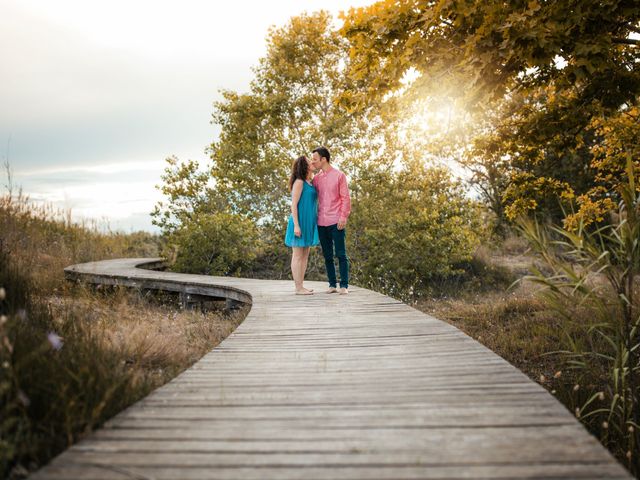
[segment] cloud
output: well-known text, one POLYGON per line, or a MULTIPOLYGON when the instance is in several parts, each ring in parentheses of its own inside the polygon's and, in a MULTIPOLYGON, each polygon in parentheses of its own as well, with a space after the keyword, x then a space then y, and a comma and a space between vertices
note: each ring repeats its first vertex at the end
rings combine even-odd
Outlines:
MULTIPOLYGON (((15 182, 34 198, 54 202, 61 207, 70 206, 83 215, 114 218, 121 227, 145 225, 151 229, 148 213, 159 195, 152 186, 160 182, 164 159, 170 155, 207 162, 204 150, 216 137, 218 128, 210 124, 213 102, 219 98, 219 88, 246 91, 252 76, 251 68, 265 51, 265 37, 271 24, 283 25, 291 15, 323 8, 335 11, 348 7, 342 0, 282 0, 247 2, 136 0, 85 1, 81 0, 5 0, 0 3, 0 55, 3 73, 0 91, 0 158, 7 156, 15 172, 15 182), (109 165, 128 165, 114 170, 109 165)), ((350 4, 371 3, 366 0, 352 0, 350 4)))
POLYGON ((0 93, 0 146, 11 136, 10 159, 21 168, 57 164, 82 164, 100 162, 116 156, 131 157, 155 154, 162 158, 169 155, 201 155, 204 148, 216 136, 216 130, 210 123, 212 102, 219 97, 218 89, 223 86, 234 88, 248 85, 250 70, 246 63, 228 59, 209 64, 201 62, 183 63, 165 62, 145 57, 133 51, 110 48, 90 43, 77 32, 63 29, 9 4, 0 15, 0 53, 6 73, 0 93))
POLYGON ((105 165, 93 167, 68 167, 57 169, 52 168, 32 171, 22 175, 16 175, 16 181, 21 185, 31 201, 47 204, 61 211, 70 211, 74 219, 90 219, 97 220, 106 228, 107 224, 111 229, 134 230, 142 229, 154 231, 149 214, 162 195, 154 186, 159 182, 158 173, 165 164, 154 161, 105 165))

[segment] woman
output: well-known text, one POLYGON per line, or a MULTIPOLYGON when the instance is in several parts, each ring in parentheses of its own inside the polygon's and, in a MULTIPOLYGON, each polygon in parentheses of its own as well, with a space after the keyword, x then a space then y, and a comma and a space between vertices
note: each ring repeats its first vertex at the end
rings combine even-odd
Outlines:
POLYGON ((293 162, 289 185, 292 197, 291 212, 285 237, 285 244, 292 248, 291 270, 295 285, 295 293, 299 295, 311 295, 314 290, 304 288, 303 283, 308 261, 311 246, 319 245, 319 240, 317 224, 317 192, 311 183, 312 173, 309 160, 305 156, 301 156, 293 162))

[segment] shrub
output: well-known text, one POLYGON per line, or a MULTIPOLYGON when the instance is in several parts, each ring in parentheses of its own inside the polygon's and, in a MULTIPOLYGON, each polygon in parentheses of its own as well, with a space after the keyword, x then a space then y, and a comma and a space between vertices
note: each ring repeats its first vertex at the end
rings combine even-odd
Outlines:
POLYGON ((619 186, 621 200, 615 212, 611 212, 609 221, 598 226, 585 227, 584 222, 579 222, 576 230, 568 230, 559 226, 543 227, 533 220, 520 220, 521 229, 552 271, 550 275, 538 271, 527 278, 543 286, 541 293, 546 300, 564 319, 567 344, 563 352, 570 368, 583 378, 583 385, 575 390, 582 400, 574 412, 586 424, 628 465, 632 473, 640 473, 638 453, 640 422, 640 366, 639 362, 640 338, 640 308, 638 279, 640 275, 640 194, 634 178, 633 165, 630 159, 627 168, 627 183, 619 186), (577 327, 582 331, 580 335, 571 334, 577 327))
POLYGON ((174 255, 175 259, 172 268, 177 271, 210 275, 238 275, 249 268, 259 251, 258 230, 253 222, 239 215, 221 212, 216 212, 198 215, 178 229, 171 235, 170 242, 175 251, 174 255))
POLYGON ((449 172, 444 169, 414 165, 399 172, 374 172, 361 179, 354 189, 353 214, 348 226, 349 253, 352 262, 354 282, 402 299, 408 300, 434 289, 439 282, 464 274, 464 264, 471 261, 473 252, 479 241, 479 206, 466 197, 462 185, 451 178, 449 172))

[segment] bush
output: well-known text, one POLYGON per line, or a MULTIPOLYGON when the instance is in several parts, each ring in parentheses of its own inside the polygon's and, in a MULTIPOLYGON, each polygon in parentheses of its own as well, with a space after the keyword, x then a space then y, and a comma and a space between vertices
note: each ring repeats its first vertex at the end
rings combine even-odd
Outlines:
POLYGON ((354 187, 353 213, 348 226, 349 254, 351 258, 354 282, 402 299, 410 300, 421 294, 432 292, 438 283, 464 273, 463 265, 471 261, 473 252, 480 239, 478 218, 479 206, 467 198, 461 184, 453 180, 445 169, 414 165, 399 172, 372 172, 360 180, 354 187))
POLYGON ((176 271, 209 275, 239 275, 249 268, 258 255, 260 249, 258 231, 253 222, 238 215, 221 212, 215 212, 196 216, 173 233, 170 239, 171 246, 174 250, 174 261, 172 267, 176 271))

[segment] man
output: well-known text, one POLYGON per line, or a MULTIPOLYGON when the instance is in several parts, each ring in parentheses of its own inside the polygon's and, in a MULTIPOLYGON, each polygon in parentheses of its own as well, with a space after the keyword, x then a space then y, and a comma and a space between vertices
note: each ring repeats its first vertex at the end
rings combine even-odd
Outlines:
POLYGON ((329 283, 328 293, 348 294, 349 274, 349 260, 346 253, 345 237, 346 233, 346 226, 351 207, 346 175, 330 165, 330 153, 326 147, 317 147, 312 154, 312 165, 315 170, 321 170, 313 179, 313 184, 318 194, 318 231, 329 283), (339 263, 340 281, 340 290, 337 289, 337 282, 334 261, 334 250, 339 263))

